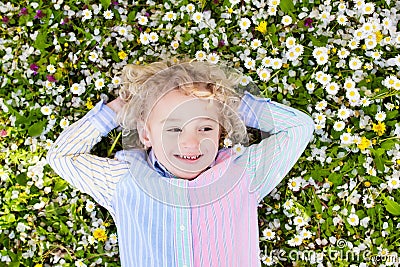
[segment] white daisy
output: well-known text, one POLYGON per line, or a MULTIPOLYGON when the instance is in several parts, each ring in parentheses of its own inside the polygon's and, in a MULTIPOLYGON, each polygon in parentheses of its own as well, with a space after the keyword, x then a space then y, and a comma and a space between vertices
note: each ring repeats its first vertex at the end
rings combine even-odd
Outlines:
POLYGON ((141 32, 139 37, 141 44, 146 45, 150 43, 150 35, 146 32, 141 32))
POLYGON ((114 17, 114 13, 112 11, 108 10, 104 11, 103 15, 105 19, 109 20, 113 18, 114 17))
POLYGON ((339 16, 338 14, 336 21, 337 21, 339 25, 345 26, 347 24, 348 20, 346 16, 342 14, 340 14, 339 16))
POLYGON ((201 61, 203 61, 207 59, 207 56, 205 52, 201 50, 199 51, 197 51, 195 55, 196 60, 201 61))
POLYGON ((149 34, 149 38, 150 42, 154 43, 158 41, 159 38, 157 33, 155 32, 150 32, 149 34))
POLYGON ((56 72, 56 69, 54 65, 51 64, 47 66, 47 71, 52 74, 56 72))
POLYGON ((105 85, 105 82, 103 78, 99 78, 101 79, 97 79, 95 82, 95 88, 98 90, 102 89, 105 85))
POLYGON ((275 58, 271 59, 271 67, 276 70, 281 68, 282 66, 282 60, 279 58, 275 58))
POLYGON ((275 237, 275 232, 268 228, 267 228, 262 231, 264 232, 262 232, 264 237, 268 240, 273 240, 275 237))
POLYGON ((296 53, 294 49, 289 49, 291 50, 287 51, 285 55, 286 57, 289 61, 293 61, 297 59, 299 55, 299 54, 296 53))
POLYGON ((43 115, 50 115, 52 112, 52 108, 49 106, 42 106, 41 109, 40 109, 43 115))
POLYGON ((138 19, 137 18, 139 24, 144 26, 147 25, 148 22, 148 18, 145 16, 139 16, 138 19))
POLYGON ((300 236, 304 239, 310 239, 312 237, 312 233, 308 230, 304 229, 302 229, 300 233, 300 236))
POLYGON ((296 44, 292 49, 298 54, 298 56, 302 55, 304 51, 304 46, 300 44, 296 44))
POLYGON ((310 81, 310 83, 309 81, 306 85, 306 88, 310 94, 311 93, 315 90, 316 85, 315 87, 315 83, 314 83, 310 81))
POLYGON ((242 154, 244 150, 244 146, 240 144, 236 144, 233 146, 233 150, 235 154, 240 155, 242 154))
POLYGON ((343 48, 341 48, 338 52, 337 54, 340 59, 344 59, 347 58, 350 53, 347 49, 343 48))
POLYGON ((351 133, 346 133, 348 132, 341 134, 340 138, 341 142, 341 144, 345 145, 349 145, 353 143, 354 138, 352 137, 351 133))
POLYGON ((314 116, 314 121, 319 124, 322 124, 326 122, 326 115, 322 113, 316 113, 314 116))
POLYGON ((333 129, 336 131, 342 131, 345 127, 345 123, 342 121, 336 121, 334 124, 333 129))
POLYGON ((117 76, 112 79, 112 84, 116 86, 120 85, 121 83, 121 78, 117 76))
POLYGON ((374 13, 375 9, 375 3, 369 2, 367 3, 366 3, 361 7, 363 14, 368 15, 370 15, 374 13))
POLYGON ((293 22, 292 17, 288 16, 289 15, 284 15, 282 18, 281 22, 284 26, 288 26, 289 25, 293 22))
POLYGON ((318 102, 317 103, 315 107, 316 110, 321 111, 325 109, 327 105, 327 101, 326 100, 322 100, 318 102))
POLYGON ((353 70, 357 70, 361 69, 362 64, 361 60, 357 57, 354 57, 350 58, 349 64, 349 68, 353 70))
POLYGON ((343 86, 346 90, 353 89, 354 89, 356 84, 355 83, 351 78, 346 78, 346 79, 343 86))
POLYGON ((247 18, 241 18, 239 22, 239 25, 241 29, 241 31, 246 31, 251 25, 251 21, 247 18))
POLYGON ((288 244, 293 247, 296 246, 298 246, 302 244, 303 240, 303 238, 299 235, 295 235, 293 238, 288 241, 288 244))
POLYGON ((214 64, 218 63, 219 59, 220 59, 219 55, 215 53, 212 53, 207 56, 207 61, 214 64))
POLYGON ((276 7, 280 4, 280 0, 268 0, 268 6, 271 6, 276 7))
POLYGON ((269 70, 264 68, 262 68, 258 70, 257 73, 260 79, 261 80, 265 82, 266 82, 270 79, 271 75, 271 74, 269 70))
POLYGON ((337 114, 338 118, 339 118, 343 120, 346 120, 351 114, 349 109, 345 107, 343 107, 338 110, 338 116, 337 114))
POLYGON ((254 39, 252 40, 250 45, 252 49, 256 49, 261 46, 261 41, 258 39, 254 39))
POLYGON ((398 177, 394 177, 394 176, 390 178, 387 183, 387 186, 392 189, 399 189, 400 187, 400 181, 398 177))
POLYGON ((376 120, 381 122, 385 120, 386 116, 386 113, 383 111, 379 111, 375 116, 375 118, 376 120))
POLYGON ((172 21, 176 20, 176 13, 172 12, 173 11, 170 11, 166 12, 162 19, 162 20, 167 21, 172 21))
POLYGON ((367 50, 375 49, 374 48, 378 45, 377 44, 376 40, 372 38, 369 38, 365 40, 365 45, 367 50))
POLYGON ((352 39, 348 41, 348 47, 352 50, 357 49, 359 45, 359 41, 355 39, 352 39))
POLYGON ((92 18, 92 11, 88 9, 84 9, 86 10, 83 10, 82 15, 82 20, 83 22, 92 18))
POLYGON ((285 44, 287 48, 291 48, 296 44, 296 40, 295 38, 290 36, 289 38, 288 36, 285 42, 285 44))
POLYGON ((262 65, 267 68, 271 66, 272 58, 267 56, 268 57, 263 58, 262 61, 262 65))
POLYGON ((203 17, 203 13, 199 12, 195 12, 194 14, 193 12, 192 19, 193 21, 198 24, 199 23, 202 21, 203 17))
POLYGON ((241 77, 239 84, 240 82, 240 85, 245 86, 249 84, 252 80, 252 78, 250 76, 244 75, 241 77))
POLYGON ((255 60, 249 57, 248 56, 245 60, 244 65, 246 68, 247 69, 254 70, 256 66, 255 67, 256 63, 255 60))
POLYGON ((325 90, 326 90, 328 94, 332 95, 336 95, 339 90, 339 85, 335 82, 331 82, 329 83, 325 86, 325 90))
POLYGON ((92 212, 95 208, 95 203, 90 200, 87 200, 86 203, 85 207, 87 212, 92 212))
POLYGON ((351 88, 353 89, 347 89, 346 92, 346 97, 350 100, 358 100, 360 99, 360 95, 358 90, 355 88, 351 88))
POLYGON ((80 84, 75 83, 71 86, 70 90, 73 94, 78 95, 78 96, 84 93, 85 91, 85 87, 80 84))
POLYGON ((349 215, 347 219, 348 223, 353 226, 357 226, 359 223, 359 218, 357 214, 353 213, 349 215))
POLYGON ((398 80, 396 76, 392 75, 390 75, 386 77, 382 82, 382 84, 388 88, 394 88, 395 85, 397 80, 398 80))
POLYGON ((96 62, 98 58, 98 54, 94 51, 91 51, 89 54, 88 59, 93 62, 96 62))
POLYGON ((62 118, 60 121, 60 127, 63 129, 67 128, 69 125, 69 120, 65 118, 62 118))
POLYGON ((289 200, 286 200, 284 204, 283 205, 283 206, 285 210, 289 210, 293 207, 294 203, 292 199, 287 199, 289 200))
POLYGON ((267 14, 270 16, 275 16, 277 12, 277 7, 275 6, 269 6, 267 10, 267 14))
POLYGON ((171 47, 175 50, 179 47, 180 43, 179 45, 179 41, 175 40, 171 42, 171 47))
POLYGON ((194 5, 190 3, 190 5, 189 3, 186 7, 186 11, 190 13, 194 12, 195 10, 195 6, 194 5))
POLYGON ((118 28, 118 33, 122 36, 126 36, 127 34, 128 33, 126 28, 122 26, 121 26, 119 27, 118 28))
POLYGON ((357 28, 353 33, 354 39, 360 41, 358 40, 364 39, 366 35, 362 29, 361 28, 357 28))
POLYGON ((295 177, 297 178, 292 178, 289 180, 287 184, 289 189, 295 192, 299 191, 302 183, 302 179, 299 177, 295 177))

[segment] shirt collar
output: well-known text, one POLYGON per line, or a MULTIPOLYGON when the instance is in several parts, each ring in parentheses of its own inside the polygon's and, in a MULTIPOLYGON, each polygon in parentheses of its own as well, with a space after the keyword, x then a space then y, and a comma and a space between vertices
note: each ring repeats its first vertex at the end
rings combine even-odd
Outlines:
MULTIPOLYGON (((147 154, 148 154, 148 162, 153 169, 162 176, 165 177, 172 178, 176 178, 176 176, 169 172, 157 159, 152 149, 150 148, 147 154)), ((216 163, 215 159, 207 169, 214 166, 216 163)), ((218 155, 217 156, 218 158, 218 155)))
POLYGON ((162 164, 158 162, 157 158, 156 158, 152 149, 149 149, 148 154, 148 161, 151 167, 158 173, 163 177, 174 178, 175 176, 168 171, 162 164))

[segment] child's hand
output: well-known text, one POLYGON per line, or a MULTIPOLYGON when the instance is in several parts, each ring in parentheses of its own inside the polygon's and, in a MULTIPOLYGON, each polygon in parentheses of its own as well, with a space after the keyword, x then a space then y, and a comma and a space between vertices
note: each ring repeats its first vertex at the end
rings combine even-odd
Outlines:
POLYGON ((125 100, 124 102, 120 97, 118 97, 106 105, 108 106, 108 107, 112 109, 115 113, 119 113, 119 112, 125 104, 125 100))

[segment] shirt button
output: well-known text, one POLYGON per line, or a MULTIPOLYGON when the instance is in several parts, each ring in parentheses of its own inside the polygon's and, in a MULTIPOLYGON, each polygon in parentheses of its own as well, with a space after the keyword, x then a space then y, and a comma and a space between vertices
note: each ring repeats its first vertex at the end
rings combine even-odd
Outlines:
MULTIPOLYGON (((183 225, 181 225, 180 228, 181 231, 184 231, 185 230, 185 226, 183 225)), ((184 267, 186 266, 187 267, 186 264, 184 267)))

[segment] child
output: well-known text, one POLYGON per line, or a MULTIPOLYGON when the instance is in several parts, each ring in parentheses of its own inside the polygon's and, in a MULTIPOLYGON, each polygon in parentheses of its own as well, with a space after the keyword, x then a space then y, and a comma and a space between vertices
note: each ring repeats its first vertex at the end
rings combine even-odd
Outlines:
POLYGON ((312 118, 297 110, 248 93, 239 93, 238 80, 239 76, 224 68, 202 62, 190 62, 170 66, 163 61, 143 66, 127 65, 123 72, 124 85, 117 99, 107 104, 100 102, 85 116, 63 132, 48 153, 47 160, 57 173, 82 191, 90 195, 111 213, 117 226, 121 262, 122 266, 260 266, 258 221, 257 208, 259 203, 283 178, 293 166, 304 150, 312 136, 314 126, 312 118), (116 153, 116 159, 102 158, 90 154, 90 148, 119 124, 124 128, 124 150, 116 153), (256 128, 269 134, 260 143, 244 147, 239 145, 247 142, 246 126, 256 128), (220 148, 221 141, 230 148, 220 148))

